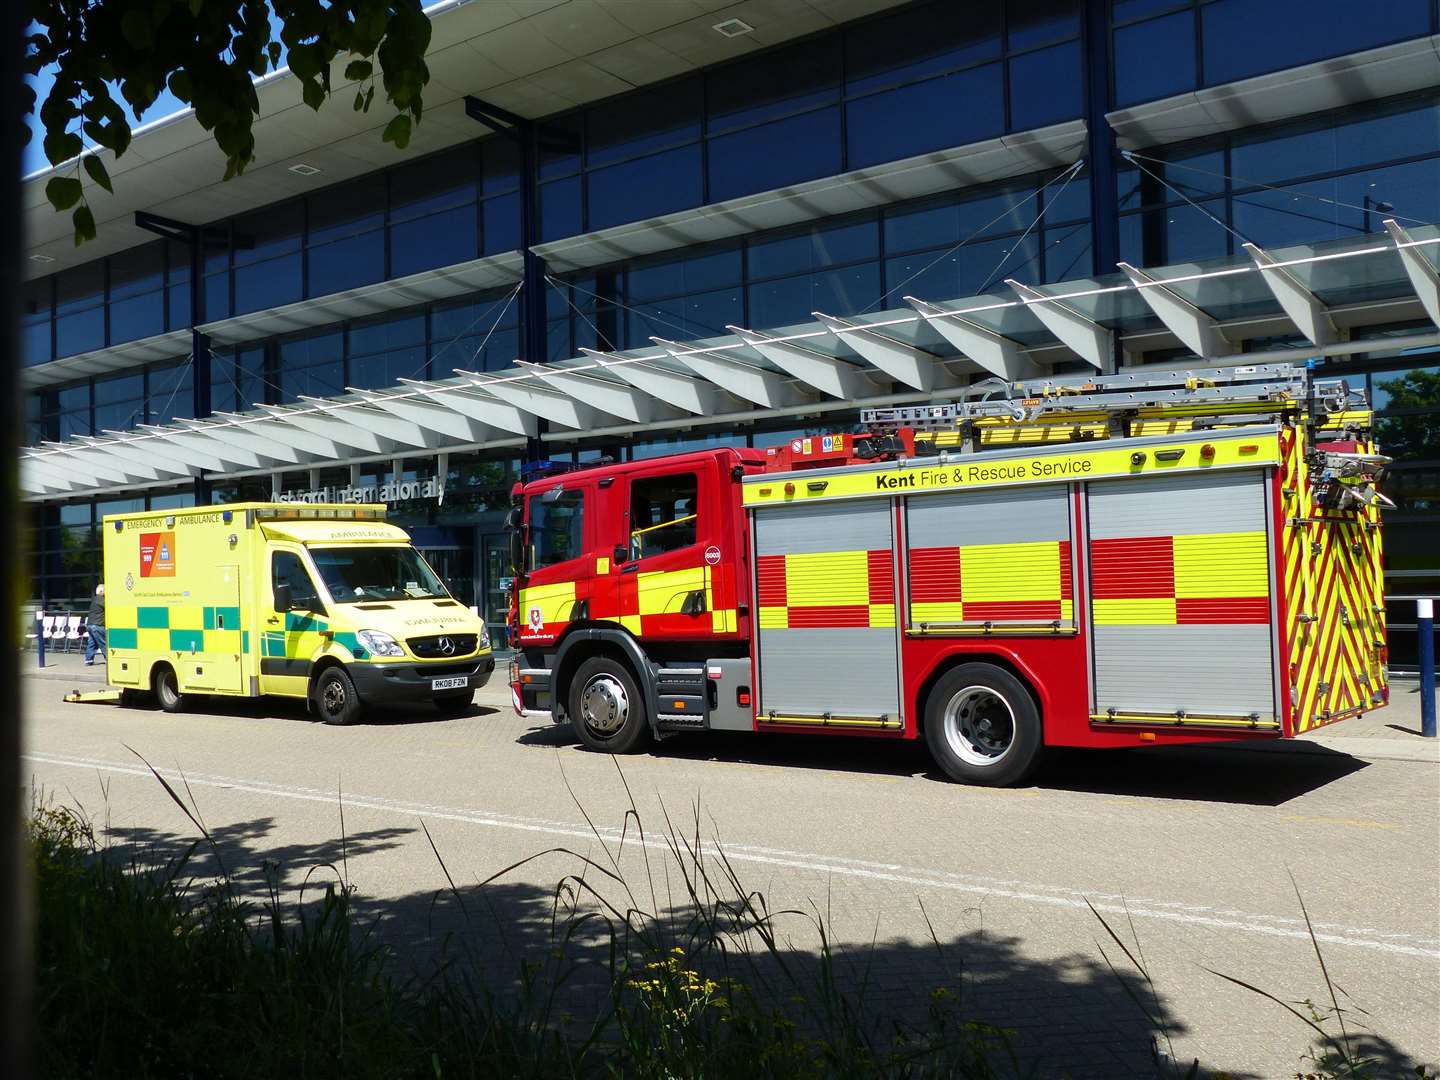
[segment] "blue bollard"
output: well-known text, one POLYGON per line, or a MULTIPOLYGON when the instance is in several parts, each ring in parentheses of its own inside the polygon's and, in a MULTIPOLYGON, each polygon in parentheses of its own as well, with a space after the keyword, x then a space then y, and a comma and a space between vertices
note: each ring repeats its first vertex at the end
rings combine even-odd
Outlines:
POLYGON ((43 614, 37 613, 35 623, 37 647, 37 665, 41 668, 45 668, 45 642, 43 614))
POLYGON ((1421 732, 1424 737, 1437 738, 1436 693, 1434 643, 1433 598, 1422 598, 1417 601, 1417 622, 1421 704, 1421 732))

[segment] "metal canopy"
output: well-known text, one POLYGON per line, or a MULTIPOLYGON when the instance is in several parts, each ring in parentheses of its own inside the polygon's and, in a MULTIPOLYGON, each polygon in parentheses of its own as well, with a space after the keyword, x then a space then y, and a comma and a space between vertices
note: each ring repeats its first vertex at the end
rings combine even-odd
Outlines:
MULTIPOLYGON (((761 419, 852 412, 855 408, 952 399, 993 386, 993 377, 1015 380, 1103 367, 1115 358, 1183 348, 1211 364, 1253 339, 1301 336, 1310 345, 1243 354, 1246 364, 1365 353, 1377 345, 1352 331, 1429 319, 1440 327, 1440 228, 1386 222, 1386 232, 1346 241, 1267 252, 1250 244, 1241 257, 1142 270, 1124 263, 1117 275, 1039 286, 1010 281, 1010 292, 936 302, 906 296, 909 307, 842 317, 816 311, 816 322, 766 331, 735 327, 726 335, 687 344, 655 337, 653 346, 613 354, 594 351, 557 363, 520 363, 503 372, 457 371, 452 378, 430 381, 400 380, 396 385, 165 425, 42 444, 21 453, 21 488, 31 500, 58 500, 181 482, 203 474, 219 478, 492 448, 507 451, 549 426, 540 438, 564 445, 595 432, 620 437, 706 426, 729 429, 761 419)), ((1440 333, 1418 331, 1384 338, 1385 350, 1440 346, 1440 333)))

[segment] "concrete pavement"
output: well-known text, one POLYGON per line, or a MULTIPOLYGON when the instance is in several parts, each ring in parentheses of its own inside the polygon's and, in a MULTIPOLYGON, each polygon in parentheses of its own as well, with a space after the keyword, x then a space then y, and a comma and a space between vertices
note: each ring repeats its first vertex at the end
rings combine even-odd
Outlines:
MULTIPOLYGON (((824 911, 853 985, 867 984, 872 1011, 921 1011, 931 988, 961 980, 972 1013, 1016 1027, 1021 1050, 1047 1075, 1148 1075, 1151 1027, 1108 970, 1106 958, 1128 968, 1085 903, 1092 902, 1118 932, 1137 935, 1160 995, 1154 1007, 1173 1026, 1176 1057, 1255 1076, 1292 1076, 1309 1042, 1295 1019, 1204 970, 1213 967, 1293 1000, 1326 996, 1290 878, 1304 896, 1333 977, 1370 1016, 1376 1052, 1397 1066, 1440 1059, 1440 847, 1440 778, 1397 684, 1396 707, 1263 752, 1211 749, 1055 754, 1033 787, 1008 792, 966 788, 938 781, 919 747, 851 739, 761 736, 687 737, 619 763, 578 749, 564 729, 535 728, 511 715, 503 686, 487 689, 475 714, 455 720, 390 716, 347 730, 311 723, 298 708, 255 703, 179 716, 57 703, 61 692, 90 672, 82 667, 28 680, 27 763, 38 786, 85 805, 122 840, 162 847, 189 840, 194 830, 127 746, 173 777, 182 774, 237 878, 256 885, 265 860, 280 862, 292 887, 316 864, 343 864, 408 960, 423 964, 446 929, 475 936, 497 969, 545 944, 554 884, 581 867, 574 856, 549 854, 481 889, 477 883, 516 861, 558 845, 601 860, 614 855, 646 905, 674 916, 686 907, 676 865, 663 850, 666 813, 679 831, 721 844, 746 888, 762 893, 771 910, 824 911), (423 820, 468 904, 465 918, 418 824, 423 820), (615 855, 632 801, 647 831, 642 845, 630 821, 623 849, 615 855), (939 959, 927 923, 945 947, 939 959)), ((814 960, 815 932, 802 917, 780 920, 797 958, 814 960)))

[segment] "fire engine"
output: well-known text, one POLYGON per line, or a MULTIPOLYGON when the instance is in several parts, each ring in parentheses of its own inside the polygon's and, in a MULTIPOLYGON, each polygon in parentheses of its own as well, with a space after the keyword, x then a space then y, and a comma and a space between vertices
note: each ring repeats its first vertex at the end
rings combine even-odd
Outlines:
POLYGON ((1022 782, 1047 747, 1117 747, 1293 737, 1388 702, 1381 557, 1382 457, 1371 440, 1371 415, 1358 391, 1290 365, 1251 365, 997 384, 955 403, 863 410, 861 431, 799 437, 772 449, 721 448, 543 475, 516 486, 511 520, 516 581, 510 609, 512 701, 518 712, 570 723, 587 748, 625 754, 681 731, 803 732, 923 740, 940 768, 955 780, 995 786, 1022 782))

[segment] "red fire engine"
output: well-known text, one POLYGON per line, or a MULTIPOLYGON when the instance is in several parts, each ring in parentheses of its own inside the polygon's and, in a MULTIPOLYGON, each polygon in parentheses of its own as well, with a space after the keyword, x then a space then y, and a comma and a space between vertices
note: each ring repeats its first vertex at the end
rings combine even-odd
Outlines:
POLYGON ((1378 480, 1386 462, 1370 443, 1370 412, 1344 382, 1315 380, 1302 368, 1257 366, 1013 384, 983 400, 865 411, 866 434, 812 435, 769 450, 717 449, 543 476, 515 488, 511 690, 517 711, 570 722, 585 746, 622 754, 682 731, 806 732, 925 740, 938 765, 954 779, 1012 785, 1027 776, 1045 746, 1108 747, 1287 737, 1385 704, 1387 695, 1378 480))

